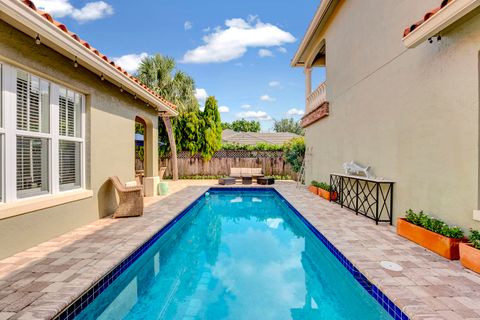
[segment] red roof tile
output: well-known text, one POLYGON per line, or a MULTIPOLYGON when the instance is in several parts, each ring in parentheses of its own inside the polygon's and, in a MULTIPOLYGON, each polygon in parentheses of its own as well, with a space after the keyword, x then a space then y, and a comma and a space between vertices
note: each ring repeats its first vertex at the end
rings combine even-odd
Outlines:
POLYGON ((456 0, 443 0, 441 3, 440 7, 434 9, 430 11, 425 14, 422 20, 420 20, 413 24, 409 27, 404 30, 403 37, 405 37, 416 29, 421 25, 428 20, 433 16, 439 11, 449 4, 455 1, 456 0))
POLYGON ((65 25, 53 19, 51 15, 41 10, 37 9, 34 3, 30 0, 19 0, 22 2, 28 7, 33 10, 54 25, 87 48, 112 66, 112 68, 116 69, 131 81, 135 82, 137 84, 141 84, 145 91, 151 95, 161 100, 164 104, 173 109, 177 109, 177 106, 170 102, 165 99, 143 84, 135 77, 131 75, 120 67, 116 65, 114 61, 111 60, 106 56, 101 53, 87 42, 83 40, 77 35, 70 31, 68 29, 65 25))

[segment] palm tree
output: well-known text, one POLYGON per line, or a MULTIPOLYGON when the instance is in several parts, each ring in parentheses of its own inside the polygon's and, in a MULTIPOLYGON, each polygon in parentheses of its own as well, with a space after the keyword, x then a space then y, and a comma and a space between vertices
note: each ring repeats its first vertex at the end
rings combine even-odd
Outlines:
MULTIPOLYGON (((197 111, 199 108, 198 102, 195 96, 195 82, 189 75, 179 70, 175 70, 175 60, 170 57, 165 57, 159 54, 153 56, 144 58, 141 63, 138 69, 137 76, 141 82, 169 101, 177 105, 179 112, 197 111)), ((167 133, 171 151, 173 171, 173 179, 178 181, 178 170, 176 145, 171 122, 167 115, 162 117, 167 133)))
POLYGON ((141 63, 138 69, 138 76, 139 80, 164 98, 177 105, 180 112, 197 111, 199 107, 197 99, 195 97, 195 83, 192 77, 180 70, 175 70, 176 64, 173 58, 157 54, 153 56, 144 58, 141 63))

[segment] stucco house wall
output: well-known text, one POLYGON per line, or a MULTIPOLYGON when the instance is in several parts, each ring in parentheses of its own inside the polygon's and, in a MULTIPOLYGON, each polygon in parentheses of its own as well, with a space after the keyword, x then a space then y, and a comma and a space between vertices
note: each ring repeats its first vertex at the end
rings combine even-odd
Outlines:
MULTIPOLYGON (((81 67, 75 68, 72 61, 43 45, 36 45, 33 39, 0 20, 0 61, 7 63, 68 87, 86 95, 86 188, 93 191, 93 197, 61 205, 0 220, 0 259, 52 238, 80 226, 111 214, 115 208, 117 202, 113 186, 108 181, 109 176, 117 175, 124 181, 134 180, 135 166, 134 141, 135 117, 139 116, 147 121, 153 129, 150 145, 158 146, 158 113, 152 108, 147 108, 144 103, 125 92, 121 93, 119 88, 106 81, 101 81, 99 76, 81 67)), ((153 151, 149 156, 151 174, 156 176, 158 171, 158 155, 153 151)))
POLYGON ((476 14, 442 33, 442 41, 426 42, 413 49, 407 49, 402 42, 402 32, 405 27, 421 18, 424 13, 439 5, 439 1, 362 0, 358 1, 341 1, 319 40, 326 39, 326 62, 327 100, 330 104, 330 115, 306 128, 306 144, 313 147, 313 155, 306 172, 307 182, 313 179, 327 181, 330 172, 343 172, 342 164, 350 159, 372 167, 375 175, 395 180, 394 218, 402 216, 407 209, 423 210, 446 221, 466 228, 480 228, 480 223, 473 220, 473 210, 479 209, 479 73, 480 19, 476 14))

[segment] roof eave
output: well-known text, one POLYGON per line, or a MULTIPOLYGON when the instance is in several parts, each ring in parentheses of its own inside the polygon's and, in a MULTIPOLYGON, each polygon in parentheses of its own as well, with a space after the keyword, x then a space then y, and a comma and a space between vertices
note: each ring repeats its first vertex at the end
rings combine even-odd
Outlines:
POLYGON ((150 94, 139 84, 128 78, 121 72, 76 40, 34 11, 29 9, 20 1, 8 1, 0 0, 0 19, 15 22, 14 26, 19 27, 23 31, 30 30, 29 34, 39 34, 42 42, 47 44, 53 49, 63 55, 72 58, 76 57, 78 63, 96 74, 104 76, 105 80, 122 87, 124 90, 136 95, 137 97, 153 107, 160 112, 165 112, 171 116, 175 116, 179 113, 161 100, 150 94))
POLYGON ((300 45, 291 61, 291 67, 303 67, 305 64, 305 62, 301 60, 306 50, 313 39, 316 32, 322 30, 318 30, 318 26, 324 25, 330 16, 333 10, 332 9, 338 4, 338 0, 322 0, 322 1, 315 14, 300 44, 300 45), (331 7, 332 3, 334 7, 331 7))
POLYGON ((428 39, 434 36, 460 19, 475 9, 480 6, 480 0, 455 0, 440 10, 424 22, 420 24, 417 28, 409 33, 403 39, 404 45, 408 48, 414 48, 428 39))

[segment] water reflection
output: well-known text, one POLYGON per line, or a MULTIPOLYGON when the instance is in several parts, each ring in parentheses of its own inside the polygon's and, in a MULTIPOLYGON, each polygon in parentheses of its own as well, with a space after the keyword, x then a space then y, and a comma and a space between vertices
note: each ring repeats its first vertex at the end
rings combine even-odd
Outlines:
POLYGON ((143 256, 125 272, 80 315, 82 319, 334 319, 354 319, 361 314, 363 319, 377 319, 388 318, 348 273, 276 195, 270 192, 233 194, 223 192, 213 193, 182 219, 143 256))

